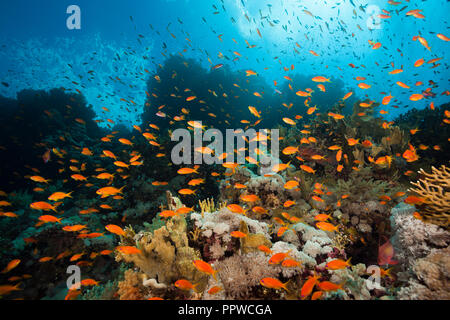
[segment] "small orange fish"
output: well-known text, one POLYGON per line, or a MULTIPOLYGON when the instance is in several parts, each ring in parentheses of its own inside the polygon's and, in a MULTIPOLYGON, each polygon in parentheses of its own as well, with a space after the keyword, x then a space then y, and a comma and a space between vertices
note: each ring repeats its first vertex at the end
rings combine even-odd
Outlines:
POLYGON ((284 267, 292 268, 297 267, 298 267, 302 264, 301 263, 293 259, 287 259, 283 260, 283 261, 281 265, 284 267))
POLYGON ((331 218, 331 216, 326 214, 319 214, 317 215, 313 218, 317 221, 322 221, 322 222, 327 220, 331 218))
POLYGON ((289 200, 285 202, 284 201, 283 206, 286 208, 290 207, 296 204, 296 202, 291 200, 289 200))
POLYGON ((315 172, 315 170, 310 167, 306 165, 300 165, 300 167, 303 171, 314 174, 315 172))
POLYGON ((283 283, 277 279, 268 277, 267 277, 260 280, 260 284, 265 287, 272 289, 277 289, 275 290, 283 289, 287 291, 288 291, 287 287, 286 286, 288 282, 284 283, 283 283))
POLYGON ((193 263, 196 269, 200 271, 213 276, 215 280, 217 280, 216 275, 218 271, 213 269, 210 264, 207 263, 202 260, 194 260, 193 263))
POLYGON ((120 252, 124 254, 139 254, 143 252, 139 249, 133 246, 117 246, 115 249, 120 252))
POLYGON ((186 187, 186 189, 182 189, 177 192, 183 195, 190 195, 195 194, 196 190, 187 189, 186 187))
POLYGON ((208 290, 208 294, 213 295, 221 291, 222 289, 222 287, 216 286, 212 287, 212 288, 208 290))
POLYGON ((277 253, 272 256, 271 257, 268 262, 270 264, 279 264, 290 254, 291 250, 287 251, 289 252, 283 252, 277 253))
POLYGON ((268 247, 263 245, 259 245, 258 247, 258 251, 259 250, 269 255, 273 253, 272 252, 268 247))
POLYGON ((257 195, 251 194, 247 194, 249 195, 242 195, 241 194, 240 199, 246 202, 255 202, 260 200, 260 199, 257 195))
POLYGON ((227 205, 227 207, 231 212, 241 214, 246 215, 246 213, 248 209, 243 209, 240 205, 236 204, 229 204, 231 205, 227 205))
POLYGON ((178 288, 182 290, 188 291, 192 290, 196 290, 195 289, 198 284, 193 285, 190 281, 183 279, 179 279, 181 280, 177 280, 174 285, 178 288))
POLYGON ((319 278, 320 280, 320 275, 314 273, 314 276, 311 276, 306 280, 301 289, 300 294, 301 299, 306 299, 312 292, 312 291, 318 280, 319 278))
POLYGON ((343 285, 341 284, 338 285, 333 283, 329 281, 325 281, 317 283, 317 287, 321 290, 325 292, 331 291, 335 291, 341 289, 342 289, 343 285))
POLYGON ((331 261, 326 264, 326 268, 332 270, 337 270, 346 268, 350 266, 351 266, 350 263, 351 258, 350 258, 346 261, 339 259, 335 259, 331 261))
POLYGON ((21 260, 19 259, 13 259, 15 260, 11 260, 3 270, 1 273, 7 273, 18 266, 20 264, 21 260))
POLYGON ((235 238, 244 238, 248 235, 240 231, 234 231, 230 233, 231 236, 235 238))
POLYGON ((332 231, 338 231, 338 226, 335 226, 329 223, 325 222, 320 222, 316 223, 316 225, 318 228, 322 230, 331 232, 332 231))
POLYGON ((425 199, 420 197, 414 196, 408 196, 404 201, 405 203, 410 204, 420 204, 424 202, 425 200, 425 199))
POLYGON ((64 218, 58 218, 54 216, 50 215, 43 215, 39 217, 39 220, 45 223, 54 222, 52 223, 56 222, 61 223, 61 220, 64 218))
POLYGON ((125 231, 120 227, 116 225, 112 224, 108 224, 110 225, 105 226, 105 229, 110 232, 116 234, 120 236, 124 236, 125 235, 125 231))

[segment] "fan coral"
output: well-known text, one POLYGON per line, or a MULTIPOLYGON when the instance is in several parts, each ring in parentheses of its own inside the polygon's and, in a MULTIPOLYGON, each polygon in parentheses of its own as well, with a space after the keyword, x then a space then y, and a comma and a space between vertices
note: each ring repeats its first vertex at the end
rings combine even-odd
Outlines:
POLYGON ((439 170, 432 166, 432 173, 427 173, 422 169, 418 172, 425 177, 415 182, 410 183, 417 188, 411 188, 410 191, 414 192, 420 197, 424 199, 423 203, 416 204, 424 221, 436 224, 444 227, 448 229, 450 225, 450 170, 444 165, 442 165, 439 170))

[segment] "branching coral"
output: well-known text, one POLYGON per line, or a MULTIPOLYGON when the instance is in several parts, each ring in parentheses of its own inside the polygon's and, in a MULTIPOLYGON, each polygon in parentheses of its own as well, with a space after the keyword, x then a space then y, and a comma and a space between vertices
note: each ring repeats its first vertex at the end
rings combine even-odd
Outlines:
POLYGON ((425 222, 430 222, 444 227, 448 229, 450 225, 450 171, 444 164, 438 169, 432 166, 432 173, 427 173, 422 169, 418 172, 425 177, 415 182, 410 183, 416 187, 409 189, 423 199, 422 203, 416 204, 425 222))
POLYGON ((203 218, 205 212, 213 212, 217 210, 219 210, 225 207, 226 205, 226 201, 218 203, 217 208, 213 198, 209 198, 204 200, 203 201, 199 200, 199 205, 201 209, 201 214, 203 218))

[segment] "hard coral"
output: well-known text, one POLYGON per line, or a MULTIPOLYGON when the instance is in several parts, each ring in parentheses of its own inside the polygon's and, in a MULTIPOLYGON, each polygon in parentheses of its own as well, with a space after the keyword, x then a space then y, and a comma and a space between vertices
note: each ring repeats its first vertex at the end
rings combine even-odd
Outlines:
POLYGON ((450 226, 450 171, 444 164, 438 169, 432 166, 432 173, 427 173, 422 169, 418 172, 425 177, 415 182, 410 183, 417 188, 411 188, 410 190, 425 200, 422 203, 416 204, 424 221, 436 224, 448 229, 450 226))
POLYGON ((155 279, 160 283, 170 284, 179 279, 185 279, 196 282, 206 282, 206 278, 205 274, 199 272, 192 264, 193 260, 200 259, 200 254, 193 248, 189 247, 188 242, 186 222, 183 216, 177 216, 166 222, 167 225, 155 230, 153 234, 144 232, 134 236, 133 239, 123 239, 123 243, 133 241, 137 241, 137 247, 142 250, 142 253, 129 255, 120 253, 117 254, 116 260, 121 261, 132 262, 151 279, 155 279))
POLYGON ((409 286, 401 289, 398 294, 398 298, 407 300, 411 299, 428 300, 450 300, 450 274, 448 267, 450 264, 450 248, 446 248, 444 249, 434 249, 429 255, 424 258, 419 259, 414 263, 413 268, 414 276, 409 281, 409 286))
POLYGON ((236 254, 217 263, 216 267, 219 271, 219 276, 223 284, 227 299, 242 299, 254 297, 253 291, 259 287, 260 287, 260 280, 266 277, 277 277, 281 270, 281 266, 277 265, 269 265, 268 262, 269 257, 261 252, 254 252, 242 255, 236 254))
POLYGON ((142 285, 142 281, 140 279, 140 273, 136 272, 131 269, 127 269, 124 274, 124 280, 120 281, 118 285, 118 293, 120 300, 145 300, 144 295, 142 291, 144 289, 142 285))

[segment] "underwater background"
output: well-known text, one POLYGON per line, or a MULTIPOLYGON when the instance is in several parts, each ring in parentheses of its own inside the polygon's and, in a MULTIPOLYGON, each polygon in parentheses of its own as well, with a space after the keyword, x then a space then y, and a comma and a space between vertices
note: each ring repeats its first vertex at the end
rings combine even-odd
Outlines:
POLYGON ((449 135, 450 115, 448 55, 450 30, 448 24, 449 1, 440 0, 418 1, 344 0, 312 1, 276 0, 229 0, 75 1, 46 0, 35 2, 20 0, 0 4, 0 299, 136 300, 177 299, 286 299, 291 300, 450 299, 450 243, 449 222, 450 204, 449 135), (175 164, 170 154, 177 143, 170 137, 175 130, 202 131, 213 128, 225 134, 226 129, 263 130, 253 138, 260 142, 253 158, 247 137, 245 147, 235 147, 233 155, 245 155, 245 163, 229 162, 224 150, 212 150, 207 142, 189 154, 211 155, 222 161, 217 164, 175 164), (279 145, 277 158, 265 146, 279 145), (277 129, 280 137, 272 139, 272 130, 277 129), (269 169, 263 159, 275 160, 269 169), (69 28, 79 19, 80 29, 69 28))

